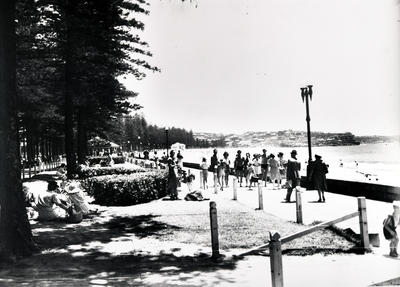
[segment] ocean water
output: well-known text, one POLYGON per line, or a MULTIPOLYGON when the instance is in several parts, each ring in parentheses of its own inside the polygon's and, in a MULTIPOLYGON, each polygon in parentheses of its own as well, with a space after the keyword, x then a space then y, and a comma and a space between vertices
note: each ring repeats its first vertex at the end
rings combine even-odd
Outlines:
MULTIPOLYGON (((363 144, 356 146, 334 146, 312 147, 312 154, 318 154, 322 156, 322 160, 329 165, 329 171, 327 178, 348 180, 398 186, 400 186, 400 143, 381 143, 377 144, 363 144), (342 161, 343 166, 339 165, 342 161)), ((251 154, 257 153, 261 154, 263 148, 267 149, 267 154, 274 153, 276 156, 278 152, 284 152, 284 159, 288 159, 292 149, 296 149, 298 153, 298 159, 302 164, 302 175, 306 175, 306 163, 308 159, 308 151, 307 147, 297 147, 293 148, 285 147, 275 147, 262 146, 258 147, 220 148, 218 150, 219 159, 226 150, 229 154, 229 158, 233 167, 233 163, 237 150, 241 150, 243 156, 247 151, 251 154)), ((207 149, 187 149, 182 152, 185 162, 200 163, 204 156, 209 164, 213 149, 209 148, 207 149)))

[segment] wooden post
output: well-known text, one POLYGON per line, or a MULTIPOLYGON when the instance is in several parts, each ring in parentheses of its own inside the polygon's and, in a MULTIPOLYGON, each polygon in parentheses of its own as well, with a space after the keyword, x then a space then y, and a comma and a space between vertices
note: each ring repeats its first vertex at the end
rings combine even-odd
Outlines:
POLYGON ((205 189, 205 186, 203 184, 203 174, 201 170, 199 173, 200 187, 200 189, 205 189))
POLYGON ((217 211, 216 204, 213 200, 211 203, 210 201, 210 219, 211 233, 212 253, 212 258, 216 258, 219 257, 219 249, 218 230, 217 211))
POLYGON ((284 286, 283 281, 282 258, 281 244, 279 232, 273 231, 270 234, 269 250, 270 252, 270 266, 271 274, 272 286, 275 287, 282 287, 284 286))
POLYGON ((366 201, 365 197, 358 197, 357 199, 358 203, 358 207, 359 219, 360 230, 361 244, 364 251, 368 249, 369 249, 369 242, 368 227, 367 216, 366 205, 366 201))
POLYGON ((296 192, 296 217, 297 221, 296 222, 300 224, 303 224, 302 207, 302 192, 300 188, 298 187, 297 186, 295 190, 296 192))
POLYGON ((263 200, 262 187, 259 181, 257 184, 258 188, 258 192, 259 206, 258 210, 263 210, 263 200))
POLYGON ((233 178, 233 200, 237 200, 237 178, 233 178))

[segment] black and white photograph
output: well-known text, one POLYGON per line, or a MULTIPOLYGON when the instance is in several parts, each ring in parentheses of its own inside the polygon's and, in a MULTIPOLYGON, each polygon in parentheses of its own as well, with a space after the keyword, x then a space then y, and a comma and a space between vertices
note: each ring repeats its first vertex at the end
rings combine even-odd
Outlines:
POLYGON ((0 286, 90 286, 193 287, 400 286, 400 0, 1 0, 0 5, 0 286))

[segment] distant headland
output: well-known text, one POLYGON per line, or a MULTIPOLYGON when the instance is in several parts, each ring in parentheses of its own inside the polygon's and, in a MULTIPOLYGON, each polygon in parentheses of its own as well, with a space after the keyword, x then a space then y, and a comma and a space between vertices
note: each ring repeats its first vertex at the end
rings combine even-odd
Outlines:
MULTIPOLYGON (((225 143, 225 146, 234 147, 269 145, 270 146, 293 147, 307 146, 307 132, 303 131, 283 130, 284 131, 266 132, 247 132, 239 134, 203 133, 199 132, 194 132, 194 137, 198 139, 211 140, 218 140, 225 143)), ((340 146, 357 145, 369 143, 376 143, 399 142, 399 136, 356 136, 350 132, 336 133, 312 132, 311 135, 312 146, 340 146)))

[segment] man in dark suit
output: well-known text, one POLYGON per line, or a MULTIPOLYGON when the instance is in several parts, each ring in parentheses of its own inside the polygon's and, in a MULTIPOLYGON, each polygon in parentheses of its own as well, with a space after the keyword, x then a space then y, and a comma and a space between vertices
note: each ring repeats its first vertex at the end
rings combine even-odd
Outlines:
POLYGON ((286 176, 288 188, 287 189, 287 194, 285 200, 286 202, 290 202, 290 198, 292 193, 293 188, 300 185, 300 173, 301 165, 299 161, 297 159, 297 152, 296 150, 292 150, 291 154, 291 158, 289 160, 288 159, 286 176))

